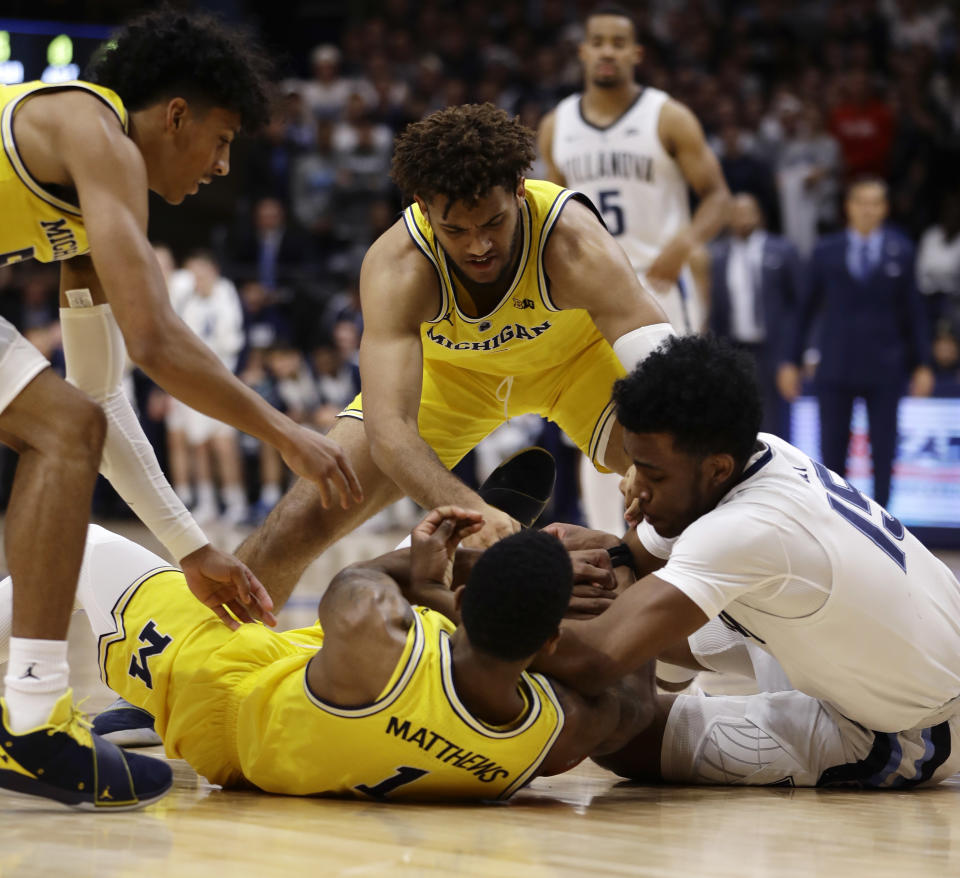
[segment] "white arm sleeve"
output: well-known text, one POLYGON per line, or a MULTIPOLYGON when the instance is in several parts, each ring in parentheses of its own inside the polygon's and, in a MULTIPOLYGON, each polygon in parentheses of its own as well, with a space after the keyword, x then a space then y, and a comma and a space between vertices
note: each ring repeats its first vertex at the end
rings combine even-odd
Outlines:
POLYGON ((659 347, 669 338, 677 334, 670 323, 658 323, 644 326, 633 330, 619 337, 612 346, 614 351, 627 372, 632 372, 635 367, 651 353, 659 347))
POLYGON ((124 339, 108 304, 95 306, 66 308, 60 311, 67 380, 88 394, 101 405, 107 417, 108 429, 100 470, 130 507, 178 561, 209 542, 186 508, 173 491, 163 473, 133 409, 122 390, 122 380, 126 356, 124 339))

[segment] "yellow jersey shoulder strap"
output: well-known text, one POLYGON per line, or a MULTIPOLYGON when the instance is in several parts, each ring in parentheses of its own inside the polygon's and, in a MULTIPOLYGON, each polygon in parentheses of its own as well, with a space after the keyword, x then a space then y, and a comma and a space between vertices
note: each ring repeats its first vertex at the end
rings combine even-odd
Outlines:
POLYGON ((0 141, 12 168, 22 183, 36 196, 64 213, 76 216, 81 216, 79 205, 68 202, 49 191, 32 177, 20 157, 13 132, 13 119, 17 109, 23 101, 43 92, 74 90, 86 91, 104 102, 116 115, 125 133, 129 134, 129 115, 119 96, 112 90, 96 84, 77 80, 64 83, 48 84, 40 82, 30 82, 0 88, 0 104, 2 108, 0 115, 0 141))

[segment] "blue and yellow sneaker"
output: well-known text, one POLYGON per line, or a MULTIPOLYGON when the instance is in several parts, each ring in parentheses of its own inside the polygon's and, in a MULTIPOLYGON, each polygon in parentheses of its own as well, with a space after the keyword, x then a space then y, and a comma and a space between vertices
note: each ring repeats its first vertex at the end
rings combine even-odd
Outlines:
POLYGON ((131 748, 158 746, 162 744, 161 738, 155 731, 153 715, 122 698, 118 698, 94 718, 92 726, 93 733, 120 747, 131 748))
POLYGON ((144 807, 163 797, 171 789, 173 778, 171 767, 164 761, 134 754, 126 754, 116 746, 91 733, 89 723, 72 702, 72 693, 69 689, 56 703, 47 724, 18 735, 9 730, 6 702, 0 698, 0 789, 45 798, 76 809, 95 811, 125 811, 144 807))

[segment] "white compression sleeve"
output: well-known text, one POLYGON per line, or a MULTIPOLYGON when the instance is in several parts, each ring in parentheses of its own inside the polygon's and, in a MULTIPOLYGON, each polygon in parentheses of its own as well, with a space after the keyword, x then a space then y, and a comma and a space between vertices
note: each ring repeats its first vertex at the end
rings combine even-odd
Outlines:
POLYGON ((670 323, 656 323, 635 329, 619 337, 613 344, 613 349, 625 369, 630 372, 644 359, 670 337, 677 335, 670 323))
MULTIPOLYGON (((126 356, 124 340, 109 305, 62 308, 60 314, 68 381, 87 393, 101 405, 107 417, 108 429, 100 471, 111 483, 124 500, 178 561, 209 542, 169 484, 130 404, 122 390, 122 379, 126 356)), ((68 291, 69 301, 83 301, 76 294, 84 291, 68 291)))

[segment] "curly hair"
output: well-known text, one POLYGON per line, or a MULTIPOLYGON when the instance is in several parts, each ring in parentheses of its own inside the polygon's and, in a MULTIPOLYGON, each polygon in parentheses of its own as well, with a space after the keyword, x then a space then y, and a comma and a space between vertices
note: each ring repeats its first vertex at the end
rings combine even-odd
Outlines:
POLYGON ((557 630, 569 602, 573 586, 573 572, 569 554, 557 538, 542 531, 524 530, 496 542, 482 554, 471 571, 462 597, 461 616, 465 631, 474 648, 502 661, 517 661, 532 657, 557 630))
POLYGON ((626 430, 636 433, 666 433, 671 435, 678 450, 701 457, 716 453, 729 453, 742 467, 751 454, 761 422, 762 404, 753 363, 747 355, 714 336, 673 338, 641 362, 632 373, 615 383, 613 393, 617 417, 626 430))
POLYGON ((535 159, 534 133, 504 111, 489 103, 451 107, 438 111, 407 127, 397 138, 390 176, 409 200, 415 195, 427 200, 440 196, 448 199, 448 203, 463 202, 472 207, 495 187, 500 186, 512 191, 535 159))
POLYGON ((130 21, 96 53, 86 74, 87 80, 110 88, 120 96, 128 110, 138 111, 158 101, 179 96, 213 107, 221 107, 241 114, 243 128, 251 132, 263 127, 269 118, 268 82, 271 66, 261 48, 239 32, 230 29, 210 15, 177 11, 165 6, 130 21))

